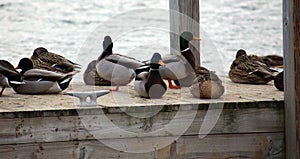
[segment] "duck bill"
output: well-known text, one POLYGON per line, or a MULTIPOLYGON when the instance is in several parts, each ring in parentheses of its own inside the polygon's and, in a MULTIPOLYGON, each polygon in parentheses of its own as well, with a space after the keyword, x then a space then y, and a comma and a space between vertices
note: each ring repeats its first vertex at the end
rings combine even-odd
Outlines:
POLYGON ((165 63, 161 60, 159 60, 158 64, 162 66, 165 66, 165 63))
POLYGON ((20 69, 20 68, 19 64, 16 68, 15 66, 15 69, 20 69))
POLYGON ((200 40, 202 39, 199 37, 193 37, 192 41, 193 40, 201 41, 200 40))
POLYGON ((283 70, 284 66, 282 65, 276 67, 278 68, 282 68, 283 70))

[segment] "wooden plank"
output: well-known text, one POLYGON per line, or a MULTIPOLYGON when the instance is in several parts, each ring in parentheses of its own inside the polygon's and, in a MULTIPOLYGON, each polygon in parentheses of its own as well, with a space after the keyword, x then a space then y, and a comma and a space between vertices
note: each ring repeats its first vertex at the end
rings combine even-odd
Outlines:
MULTIPOLYGON (((220 134, 257 133, 284 132, 284 123, 283 102, 281 105, 277 105, 278 108, 253 108, 241 109, 243 105, 237 105, 237 108, 233 109, 223 109, 221 114, 217 121, 213 115, 205 119, 204 118, 207 114, 207 110, 198 110, 195 117, 192 121, 191 125, 187 125, 188 129, 181 134, 181 131, 171 131, 169 130, 184 129, 183 125, 190 122, 192 112, 187 110, 180 115, 177 115, 178 111, 160 112, 154 116, 149 118, 139 118, 145 115, 140 113, 140 114, 112 113, 87 115, 71 116, 44 117, 3 119, 0 120, 0 144, 34 143, 35 142, 47 142, 68 141, 94 139, 95 134, 97 139, 118 138, 126 138, 135 137, 130 134, 120 134, 123 136, 112 137, 112 132, 116 132, 116 127, 130 132, 134 132, 143 137, 154 136, 176 136, 184 134, 185 135, 196 135, 200 134, 205 136, 205 133, 200 133, 200 129, 206 129, 202 126, 204 120, 206 124, 212 125, 216 121, 216 123, 208 134, 220 134), (154 134, 148 132, 161 130, 161 132, 154 134), (103 117, 108 119, 110 122, 104 122, 103 117), (176 122, 169 123, 174 120, 176 115, 176 122), (167 125, 169 129, 163 130, 167 125)), ((210 110, 213 114, 215 110, 210 110)), ((98 112, 102 110, 94 110, 98 112)))
MULTIPOLYGON (((97 159, 110 158, 141 159, 139 158, 151 159, 155 158, 160 159, 168 159, 172 156, 178 159, 192 158, 207 159, 207 158, 214 159, 243 158, 274 158, 276 159, 283 158, 284 154, 284 149, 282 149, 284 141, 283 137, 283 133, 262 133, 258 134, 239 134, 217 135, 210 135, 200 140, 197 136, 182 136, 173 144, 157 151, 153 146, 153 152, 143 153, 130 153, 110 148, 96 140, 77 142, 78 141, 66 142, 42 143, 35 143, 12 145, 0 145, 0 150, 1 156, 5 156, 6 159, 23 158, 31 158, 48 159, 65 157, 64 158, 82 159, 89 158, 97 159)), ((152 137, 143 139, 144 142, 139 144, 152 143, 154 146, 161 138, 152 137)), ((115 139, 112 142, 118 143, 118 140, 121 141, 126 140, 128 144, 142 139, 115 139)), ((141 146, 137 146, 137 151, 141 146)))
MULTIPOLYGON (((224 95, 219 99, 215 99, 211 100, 194 98, 191 94, 189 88, 183 88, 179 90, 168 90, 162 99, 151 100, 138 97, 137 93, 133 89, 133 85, 123 86, 121 87, 119 92, 115 92, 98 98, 98 104, 102 105, 110 112, 119 107, 133 107, 156 106, 172 106, 177 107, 181 105, 202 104, 203 107, 199 107, 207 110, 207 106, 211 103, 231 103, 233 104, 253 102, 268 102, 283 101, 283 92, 278 91, 274 86, 272 82, 266 85, 259 85, 239 84, 233 83, 226 78, 222 79, 226 90, 224 95)), ((78 109, 91 110, 92 112, 94 108, 89 107, 85 108, 76 106, 79 104, 79 99, 65 95, 60 94, 56 95, 24 95, 16 94, 10 89, 6 89, 4 95, 0 99, 0 118, 32 117, 40 115, 45 116, 51 116, 74 115, 78 109)), ((76 83, 71 85, 71 87, 66 91, 86 91, 107 89, 110 87, 94 87, 76 83)), ((267 107, 269 105, 263 105, 267 107)))
POLYGON ((300 18, 299 20, 300 14, 299 10, 300 4, 298 0, 288 0, 283 2, 283 10, 284 42, 284 55, 285 63, 284 61, 285 69, 285 90, 286 120, 285 118, 286 124, 286 158, 293 159, 300 158, 300 149, 299 145, 300 143, 300 139, 299 135, 300 131, 299 119, 300 113, 300 61, 299 63, 300 57, 300 18))
MULTIPOLYGON (((171 54, 175 53, 179 54, 179 40, 178 35, 185 31, 189 31, 193 33, 194 36, 200 36, 200 0, 169 0, 170 12, 170 40, 171 54)), ((200 43, 195 41, 191 42, 191 49, 194 54, 196 61, 196 66, 200 66, 200 43)))

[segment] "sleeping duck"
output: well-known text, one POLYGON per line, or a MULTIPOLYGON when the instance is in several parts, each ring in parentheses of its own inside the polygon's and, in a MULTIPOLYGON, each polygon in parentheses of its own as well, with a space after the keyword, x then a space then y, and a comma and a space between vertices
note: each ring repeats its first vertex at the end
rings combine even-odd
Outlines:
POLYGON ((179 86, 175 86, 173 85, 171 80, 179 80, 175 83, 179 83, 181 87, 182 86, 190 86, 195 78, 194 71, 196 63, 195 62, 195 58, 192 52, 189 47, 189 42, 192 40, 200 40, 200 38, 196 37, 195 38, 191 32, 183 32, 180 36, 180 49, 181 53, 180 55, 176 55, 174 54, 163 57, 163 60, 165 64, 166 65, 159 68, 161 75, 164 79, 168 80, 169 88, 173 89, 177 89, 181 88, 179 86))
POLYGON ((247 55, 247 54, 242 52, 238 52, 236 56, 236 58, 231 65, 229 73, 229 78, 234 82, 239 83, 258 84, 265 84, 274 79, 274 75, 273 74, 274 70, 270 69, 266 64, 259 62, 261 61, 250 59, 247 55))
POLYGON ((50 71, 42 69, 33 69, 33 65, 32 61, 28 58, 25 58, 21 59, 17 67, 23 71, 20 72, 25 83, 26 84, 18 85, 12 85, 13 88, 15 92, 22 94, 55 94, 60 92, 64 90, 68 87, 70 82, 72 79, 72 77, 79 71, 75 71, 67 73, 62 73, 50 71))
POLYGON ((282 56, 274 55, 268 55, 266 56, 261 56, 261 59, 268 65, 266 66, 273 67, 278 67, 283 66, 283 58, 282 56))
MULTIPOLYGON (((156 98, 160 98, 163 96, 167 89, 167 87, 162 78, 159 71, 159 67, 164 65, 164 63, 162 61, 161 55, 158 53, 154 53, 150 61, 150 70, 148 71, 142 71, 136 72, 137 74, 134 84, 134 89, 141 97, 153 99, 156 98)), ((136 69, 136 71, 137 71, 141 69, 136 69)))
MULTIPOLYGON (((258 62, 264 63, 265 64, 269 67, 275 67, 282 66, 283 64, 283 58, 282 56, 274 55, 259 56, 251 54, 252 55, 247 55, 249 59, 254 60, 258 62)), ((237 55, 235 56, 239 56, 243 54, 247 54, 245 50, 241 49, 237 51, 237 55)))
POLYGON ((85 83, 85 84, 89 85, 104 86, 110 86, 112 83, 110 81, 106 80, 99 76, 99 75, 96 70, 96 68, 97 60, 94 60, 90 62, 87 67, 83 75, 83 79, 85 83))
POLYGON ((42 47, 39 47, 34 50, 33 54, 30 58, 33 64, 34 68, 44 69, 46 70, 64 73, 66 73, 74 71, 79 68, 80 68, 79 64, 77 64, 71 61, 60 55, 54 53, 48 52, 48 50, 42 47))
POLYGON ((193 96, 198 98, 209 99, 214 99, 218 98, 222 96, 225 90, 221 80, 219 78, 213 71, 209 71, 209 70, 203 67, 199 66, 199 67, 195 69, 196 77, 191 87, 190 86, 190 91, 193 96))
POLYGON ((20 74, 14 67, 12 64, 5 60, 0 60, 0 84, 2 87, 1 92, 0 90, 0 95, 1 97, 4 91, 5 87, 11 87, 11 85, 20 85, 25 83, 23 81, 22 83, 22 78, 20 74))
MULTIPOLYGON (((88 65, 83 75, 83 79, 85 83, 85 84, 90 85, 105 86, 109 86, 113 84, 110 81, 106 80, 100 76, 97 72, 96 65, 98 61, 96 60, 92 60, 88 65)), ((104 39, 103 44, 103 50, 108 49, 109 49, 108 46, 104 46, 106 45, 110 45, 105 43, 109 43, 109 42, 108 38, 106 42, 104 39)), ((111 49, 112 51, 112 48, 111 49)))
POLYGON ((100 77, 101 77, 106 80, 110 81, 114 84, 116 84, 116 86, 113 90, 112 88, 111 91, 118 91, 120 85, 125 85, 129 83, 135 78, 135 74, 134 70, 139 67, 143 65, 144 65, 144 63, 133 58, 118 54, 113 54, 112 47, 113 49, 113 44, 112 40, 110 36, 106 36, 104 39, 103 46, 104 50, 100 56, 97 61, 96 68, 96 70, 100 77))

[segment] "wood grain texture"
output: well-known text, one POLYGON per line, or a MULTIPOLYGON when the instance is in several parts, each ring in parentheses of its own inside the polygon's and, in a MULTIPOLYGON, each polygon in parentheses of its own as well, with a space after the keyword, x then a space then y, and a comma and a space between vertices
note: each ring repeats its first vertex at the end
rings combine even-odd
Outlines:
MULTIPOLYGON (((13 145, 0 145, 0 150, 1 156, 5 156, 5 159, 23 158, 44 159, 62 158, 79 159, 86 159, 90 158, 97 159, 123 158, 128 159, 151 159, 155 158, 160 159, 169 159, 172 153, 174 158, 179 159, 193 158, 204 159, 217 159, 240 158, 247 158, 251 159, 264 158, 270 158, 279 159, 284 158, 284 150, 282 147, 284 141, 282 133, 263 133, 259 134, 238 134, 216 135, 210 135, 200 140, 197 136, 181 136, 175 143, 177 148, 174 148, 174 145, 168 146, 162 149, 147 153, 130 153, 118 151, 108 147, 96 140, 91 140, 79 142, 78 141, 47 143, 33 143, 13 145)), ((153 137, 149 138, 145 138, 145 140, 150 143, 159 140, 160 137, 153 137)), ((137 139, 125 139, 129 142, 133 142, 137 139)), ((115 139, 112 143, 116 140, 124 140, 122 139, 115 139)))
POLYGON ((299 64, 300 56, 300 11, 299 13, 300 2, 296 0, 288 0, 283 2, 283 30, 284 36, 283 40, 284 46, 284 50, 285 80, 284 78, 285 84, 285 103, 286 107, 285 111, 286 135, 286 158, 295 159, 300 158, 300 139, 299 135, 300 131, 299 121, 300 109, 300 63, 299 64))
MULTIPOLYGON (((191 112, 187 111, 179 116, 176 117, 178 122, 170 124, 170 121, 176 116, 177 111, 172 111, 170 112, 161 112, 150 118, 140 118, 131 116, 125 113, 100 114, 76 116, 41 117, 31 118, 0 119, 0 145, 5 144, 18 144, 23 143, 46 142, 72 141, 77 140, 86 140, 95 139, 94 135, 99 139, 124 138, 130 138, 135 136, 123 134, 121 136, 113 137, 112 132, 116 131, 115 128, 101 120, 103 116, 108 118, 115 125, 123 130, 138 133, 142 137, 159 136, 163 137, 172 136, 176 136, 183 135, 178 132, 161 131, 163 132, 152 135, 147 133, 161 129, 168 125, 170 130, 178 128, 183 129, 182 124, 187 123, 191 112)), ((283 106, 277 106, 280 108, 254 108, 242 109, 238 108, 234 109, 224 109, 213 128, 209 133, 210 135, 215 134, 233 134, 256 133, 271 133, 284 132, 284 119, 283 106)), ((202 127, 205 115, 207 114, 207 110, 199 110, 197 113, 195 118, 190 126, 183 134, 197 136, 207 134, 200 132, 200 128, 203 129, 202 127)), ((206 123, 214 123, 214 116, 211 117, 205 120, 206 123)))
MULTIPOLYGON (((14 93, 13 90, 8 88, 5 93, 0 99, 0 119, 8 118, 31 117, 77 115, 77 110, 85 110, 88 114, 92 113, 95 109, 103 108, 108 112, 120 112, 120 108, 132 109, 135 107, 155 106, 159 107, 163 105, 166 109, 170 108, 176 110, 181 106, 190 105, 202 105, 197 109, 207 109, 210 103, 227 103, 226 108, 233 108, 237 104, 248 103, 250 102, 261 103, 260 106, 270 107, 270 105, 263 102, 269 102, 274 103, 278 102, 283 102, 283 92, 277 91, 273 84, 261 85, 239 84, 233 83, 227 78, 221 78, 225 87, 225 94, 219 99, 214 99, 212 100, 195 98, 190 92, 189 88, 183 88, 179 90, 169 89, 161 99, 152 100, 139 97, 137 93, 133 89, 132 83, 127 86, 121 86, 120 91, 111 93, 97 99, 99 106, 95 107, 78 107, 79 99, 66 95, 61 94, 55 95, 22 95, 14 93)), ((73 83, 67 91, 83 91, 102 90, 110 88, 106 86, 100 87, 87 86, 79 83, 73 83)), ((255 107, 255 104, 245 104, 245 107, 255 107)))
MULTIPOLYGON (((179 54, 179 37, 178 37, 181 33, 185 31, 189 31, 193 33, 194 36, 196 36, 200 37, 200 0, 169 0, 170 12, 170 30, 171 32, 170 37, 171 45, 171 54, 179 54)), ((196 61, 196 66, 200 66, 200 45, 199 41, 192 41, 190 44, 191 50, 194 54, 196 61)))
POLYGON ((297 158, 300 159, 300 12, 299 7, 300 9, 300 4, 299 0, 293 0, 293 29, 293 35, 294 55, 294 65, 295 71, 294 69, 295 79, 295 104, 296 112, 295 110, 296 116, 296 135, 297 141, 296 150, 297 158))

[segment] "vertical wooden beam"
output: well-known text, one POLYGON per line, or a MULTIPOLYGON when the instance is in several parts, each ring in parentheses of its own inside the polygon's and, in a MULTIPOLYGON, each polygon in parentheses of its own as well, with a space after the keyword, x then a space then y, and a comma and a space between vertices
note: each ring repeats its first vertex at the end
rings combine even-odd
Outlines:
POLYGON ((286 158, 291 159, 300 159, 300 97, 300 9, 300 4, 299 0, 283 0, 283 26, 284 40, 285 76, 285 106, 286 142, 286 158))
MULTIPOLYGON (((171 30, 170 38, 171 54, 179 54, 180 49, 179 48, 179 36, 182 32, 187 31, 188 31, 192 32, 194 36, 200 36, 200 0, 169 0, 170 10, 170 32, 171 30)), ((190 47, 196 59, 196 66, 200 66, 200 42, 198 41, 192 41, 190 47)))

